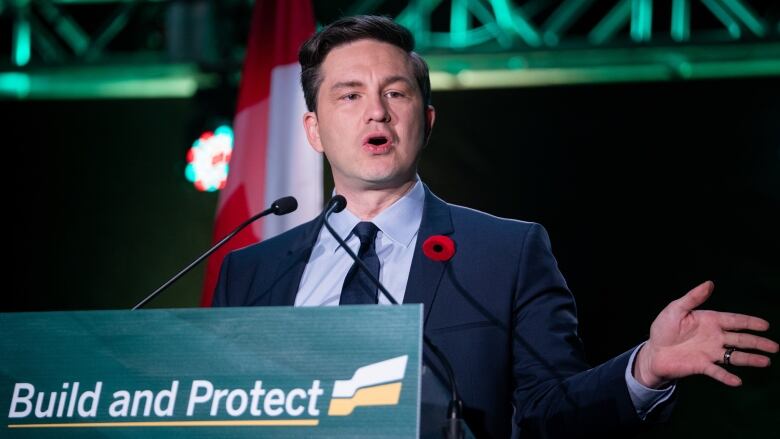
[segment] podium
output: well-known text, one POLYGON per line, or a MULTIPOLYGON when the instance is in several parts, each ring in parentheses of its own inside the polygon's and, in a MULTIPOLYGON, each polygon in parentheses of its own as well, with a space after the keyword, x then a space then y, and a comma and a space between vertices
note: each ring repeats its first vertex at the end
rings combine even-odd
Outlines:
POLYGON ((414 438, 420 436, 422 305, 295 308, 288 307, 16 313, 0 313, 0 413, 3 417, 0 436, 12 438, 45 437, 244 438, 310 437, 367 438, 373 437, 414 438))

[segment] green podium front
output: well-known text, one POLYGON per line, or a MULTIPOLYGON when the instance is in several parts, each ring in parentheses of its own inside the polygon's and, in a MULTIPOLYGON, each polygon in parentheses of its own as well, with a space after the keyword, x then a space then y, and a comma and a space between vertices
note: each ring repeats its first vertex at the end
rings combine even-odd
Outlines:
POLYGON ((422 305, 406 305, 394 307, 361 306, 314 308, 245 308, 26 313, 0 313, 0 412, 4 417, 0 437, 230 437, 330 437, 419 437, 422 305))

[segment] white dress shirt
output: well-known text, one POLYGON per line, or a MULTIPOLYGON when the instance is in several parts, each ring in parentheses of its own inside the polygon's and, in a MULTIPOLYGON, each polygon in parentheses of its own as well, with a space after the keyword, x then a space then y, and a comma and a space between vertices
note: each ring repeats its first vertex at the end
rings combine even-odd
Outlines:
MULTIPOLYGON (((407 284, 419 228, 421 223, 425 193, 419 178, 414 186, 402 197, 371 220, 379 229, 375 243, 376 252, 380 262, 379 280, 398 303, 402 303, 407 284)), ((348 271, 354 263, 346 251, 342 249, 327 229, 323 225, 304 272, 295 301, 295 306, 338 306, 342 288, 348 271)), ((354 252, 358 252, 360 241, 351 231, 361 220, 346 209, 330 216, 329 221, 333 228, 354 252)), ((391 303, 378 291, 378 300, 381 305, 391 303)))

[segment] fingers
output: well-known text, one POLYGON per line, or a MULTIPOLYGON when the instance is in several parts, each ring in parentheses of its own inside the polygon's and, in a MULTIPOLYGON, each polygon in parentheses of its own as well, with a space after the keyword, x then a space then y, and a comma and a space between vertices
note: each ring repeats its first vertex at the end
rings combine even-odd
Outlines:
POLYGON ((765 331, 769 329, 769 322, 760 318, 742 314, 723 312, 718 312, 716 315, 718 322, 724 330, 742 330, 765 331))
POLYGON ((714 287, 714 283, 711 281, 706 281, 691 290, 686 294, 672 303, 682 308, 687 311, 693 310, 705 302, 709 298, 713 291, 714 287))
MULTIPOLYGON (((729 372, 721 366, 714 364, 709 364, 703 368, 702 373, 724 384, 733 387, 739 387, 742 383, 740 378, 734 374, 729 372)), ((730 360, 730 364, 736 366, 761 367, 767 367, 770 363, 769 358, 761 355, 738 351, 734 351, 731 355, 730 360)))
POLYGON ((703 371, 704 374, 724 384, 732 387, 736 387, 741 386, 742 382, 740 378, 717 365, 713 364, 709 364, 703 371))
POLYGON ((769 339, 752 334, 744 333, 726 332, 724 339, 724 345, 733 346, 740 349, 745 349, 758 350, 770 353, 776 353, 780 348, 777 343, 769 339))
POLYGON ((730 360, 730 364, 736 366, 759 367, 766 367, 770 365, 770 360, 768 357, 761 355, 738 351, 734 351, 731 355, 730 360))

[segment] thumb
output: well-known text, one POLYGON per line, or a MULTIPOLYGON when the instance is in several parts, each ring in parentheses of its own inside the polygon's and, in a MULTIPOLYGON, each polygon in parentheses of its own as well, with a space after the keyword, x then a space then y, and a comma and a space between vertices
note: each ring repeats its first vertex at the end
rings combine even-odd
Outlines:
POLYGON ((682 297, 673 302, 677 307, 681 308, 685 311, 692 311, 705 302, 711 295, 714 289, 714 283, 711 281, 707 281, 692 289, 682 297))

